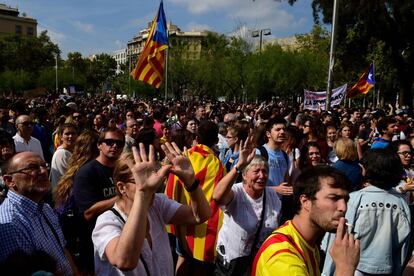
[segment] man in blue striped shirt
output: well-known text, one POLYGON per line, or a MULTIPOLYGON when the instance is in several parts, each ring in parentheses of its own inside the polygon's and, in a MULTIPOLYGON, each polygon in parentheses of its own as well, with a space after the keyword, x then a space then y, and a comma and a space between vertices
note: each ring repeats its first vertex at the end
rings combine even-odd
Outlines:
POLYGON ((48 178, 47 165, 40 156, 32 152, 24 152, 16 154, 9 162, 3 178, 9 190, 6 198, 0 208, 0 262, 7 262, 12 255, 21 253, 25 254, 29 254, 40 251, 46 253, 56 261, 57 274, 68 275, 73 275, 76 270, 73 270, 73 263, 65 248, 65 240, 56 216, 51 208, 48 204, 43 204, 42 199, 52 187, 48 178))

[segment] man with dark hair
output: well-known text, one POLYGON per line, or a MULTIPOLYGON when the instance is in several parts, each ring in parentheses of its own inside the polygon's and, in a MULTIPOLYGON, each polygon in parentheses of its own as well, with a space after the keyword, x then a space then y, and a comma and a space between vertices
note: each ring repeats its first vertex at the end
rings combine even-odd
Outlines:
POLYGON ((188 275, 190 272, 194 275, 212 275, 214 270, 215 248, 220 222, 220 210, 218 206, 212 198, 214 189, 225 174, 225 170, 221 162, 213 152, 212 147, 217 143, 218 127, 215 123, 208 121, 203 121, 198 128, 197 137, 197 144, 187 151, 188 156, 194 169, 196 181, 192 187, 188 189, 185 188, 182 181, 174 175, 170 173, 165 192, 168 197, 186 205, 191 205, 190 193, 194 191, 198 185, 201 187, 211 207, 212 215, 210 219, 202 224, 190 227, 182 226, 172 226, 171 232, 178 238, 180 255, 178 260, 176 269, 177 275, 188 275))
POLYGON ((9 190, 6 199, 0 206, 0 262, 9 261, 16 254, 23 252, 29 254, 37 251, 41 251, 50 255, 57 262, 58 275, 73 275, 76 269, 75 268, 69 254, 65 248, 66 243, 56 215, 48 204, 43 203, 44 196, 49 192, 51 186, 48 176, 47 166, 43 159, 37 154, 32 152, 23 152, 17 154, 11 158, 8 164, 3 178, 9 190))
POLYGON ((196 109, 194 118, 192 118, 196 121, 197 125, 200 125, 201 122, 206 120, 206 110, 204 106, 202 105, 198 105, 196 109))
POLYGON ((330 251, 337 265, 337 275, 352 275, 359 259, 359 242, 354 240, 352 236, 347 234, 344 218, 351 185, 345 175, 331 167, 315 167, 301 173, 294 186, 295 216, 273 232, 263 244, 255 258, 251 275, 308 275, 313 276, 320 275, 319 266, 320 259, 318 243, 326 232, 332 232, 336 230, 338 234, 335 244, 330 251))
POLYGON ((74 177, 73 186, 73 194, 76 206, 80 215, 83 219, 84 229, 81 231, 83 235, 80 243, 83 248, 80 249, 82 255, 81 258, 82 263, 80 269, 84 271, 94 273, 93 246, 91 238, 91 234, 98 216, 105 211, 111 208, 115 201, 115 187, 112 179, 113 171, 116 162, 123 150, 125 143, 125 138, 123 133, 118 127, 101 132, 98 141, 99 156, 95 159, 87 163, 81 167, 74 177))
POLYGON ((396 120, 392 117, 385 117, 378 121, 377 125, 377 129, 380 134, 380 137, 375 138, 371 146, 371 149, 376 149, 385 148, 389 145, 392 140, 392 137, 398 132, 398 128, 396 120))
POLYGON ((281 117, 274 117, 269 120, 266 124, 266 134, 268 142, 262 146, 256 149, 256 154, 262 155, 268 160, 269 166, 269 171, 268 186, 272 186, 277 193, 287 196, 292 195, 293 191, 292 187, 288 186, 287 180, 288 176, 289 161, 286 152, 283 151, 281 147, 286 138, 285 136, 286 120, 281 117))

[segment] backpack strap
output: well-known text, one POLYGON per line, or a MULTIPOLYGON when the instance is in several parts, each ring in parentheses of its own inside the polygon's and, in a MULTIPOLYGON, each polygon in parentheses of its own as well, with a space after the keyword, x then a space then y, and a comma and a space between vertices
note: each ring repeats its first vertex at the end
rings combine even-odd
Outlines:
POLYGON ((269 155, 266 148, 262 145, 256 149, 259 149, 260 153, 261 157, 262 156, 267 160, 269 160, 269 155))

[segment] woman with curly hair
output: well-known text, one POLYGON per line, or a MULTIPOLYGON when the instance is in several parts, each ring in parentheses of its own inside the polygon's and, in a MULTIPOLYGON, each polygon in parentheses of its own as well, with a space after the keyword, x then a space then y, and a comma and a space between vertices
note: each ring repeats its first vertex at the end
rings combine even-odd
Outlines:
MULTIPOLYGON (((55 211, 57 212, 60 224, 67 243, 67 248, 72 255, 77 265, 78 263, 79 253, 77 249, 78 232, 80 220, 74 201, 73 194, 72 196, 73 180, 74 176, 83 165, 91 160, 96 158, 99 154, 97 145, 99 135, 94 131, 85 131, 77 138, 71 158, 69 160, 68 168, 66 172, 59 181, 54 195, 55 197, 55 211)), ((83 268, 79 267, 80 271, 83 268)))

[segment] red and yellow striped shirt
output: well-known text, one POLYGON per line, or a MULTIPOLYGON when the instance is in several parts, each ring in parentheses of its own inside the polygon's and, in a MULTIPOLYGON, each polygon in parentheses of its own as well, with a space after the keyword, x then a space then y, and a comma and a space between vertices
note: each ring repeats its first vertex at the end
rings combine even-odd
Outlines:
POLYGON ((308 244, 293 224, 292 221, 287 221, 286 223, 274 231, 266 240, 262 245, 254 260, 252 270, 252 276, 288 275, 304 275, 315 276, 320 275, 319 265, 320 259, 319 251, 317 247, 313 247, 308 244))
MULTIPOLYGON (((217 240, 217 236, 222 223, 223 215, 219 207, 212 198, 214 188, 225 174, 225 170, 222 164, 211 149, 204 145, 197 145, 188 150, 188 156, 192 164, 196 177, 200 182, 200 186, 204 193, 212 211, 212 215, 210 219, 200 225, 182 226, 173 225, 167 226, 167 231, 176 235, 186 252, 196 259, 201 261, 210 262, 214 262, 216 252, 215 248, 217 240)), ((169 198, 177 201, 182 204, 191 205, 191 199, 189 194, 185 189, 181 180, 173 174, 170 174, 168 180, 165 193, 169 198)))

